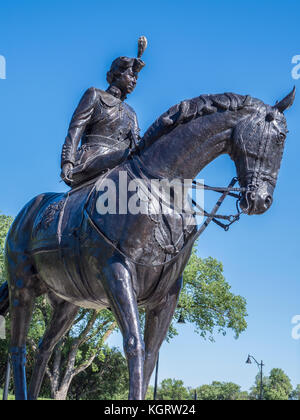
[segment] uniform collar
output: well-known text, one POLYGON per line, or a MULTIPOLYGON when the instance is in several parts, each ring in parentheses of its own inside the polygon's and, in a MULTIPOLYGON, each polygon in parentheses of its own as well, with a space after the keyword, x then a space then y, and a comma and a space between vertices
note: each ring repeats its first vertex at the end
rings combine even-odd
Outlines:
POLYGON ((121 99, 118 98, 105 91, 100 91, 101 100, 107 105, 107 106, 112 107, 122 102, 121 99))

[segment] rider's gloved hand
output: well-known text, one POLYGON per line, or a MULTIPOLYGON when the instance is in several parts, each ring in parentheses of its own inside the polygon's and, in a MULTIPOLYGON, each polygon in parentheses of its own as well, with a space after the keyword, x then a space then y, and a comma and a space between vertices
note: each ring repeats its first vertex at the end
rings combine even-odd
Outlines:
POLYGON ((61 175, 62 180, 68 185, 70 185, 72 182, 72 174, 73 164, 69 162, 67 163, 65 163, 62 168, 61 175))

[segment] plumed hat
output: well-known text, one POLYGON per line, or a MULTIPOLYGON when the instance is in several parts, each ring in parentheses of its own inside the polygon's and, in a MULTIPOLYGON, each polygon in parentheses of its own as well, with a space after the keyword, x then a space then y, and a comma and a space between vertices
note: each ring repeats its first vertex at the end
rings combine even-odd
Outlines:
POLYGON ((129 68, 132 68, 135 73, 139 73, 145 65, 144 61, 141 59, 142 55, 147 47, 147 41, 146 37, 142 36, 138 39, 138 54, 137 58, 131 58, 123 56, 117 58, 112 62, 111 67, 107 74, 107 80, 110 85, 113 81, 114 77, 119 73, 125 72, 124 71, 129 68))

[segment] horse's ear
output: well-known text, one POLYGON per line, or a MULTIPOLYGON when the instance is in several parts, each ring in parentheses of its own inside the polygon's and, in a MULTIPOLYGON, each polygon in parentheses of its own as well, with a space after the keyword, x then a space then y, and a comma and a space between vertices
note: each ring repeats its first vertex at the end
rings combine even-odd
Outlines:
POLYGON ((294 99, 295 99, 296 87, 294 86, 293 90, 282 100, 279 102, 277 102, 273 108, 277 109, 282 113, 293 105, 294 99))

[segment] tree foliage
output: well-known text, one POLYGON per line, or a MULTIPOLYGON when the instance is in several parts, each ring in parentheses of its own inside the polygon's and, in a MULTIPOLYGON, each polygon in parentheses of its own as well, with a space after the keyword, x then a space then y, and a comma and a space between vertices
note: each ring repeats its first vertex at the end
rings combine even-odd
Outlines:
POLYGON ((300 400, 300 385, 299 383, 293 391, 292 391, 291 395, 291 399, 294 400, 300 400))
POLYGON ((8 216, 1 214, 0 215, 0 285, 5 281, 4 270, 4 252, 5 240, 10 226, 13 220, 12 216, 8 216))
POLYGON ((160 400, 185 400, 189 399, 189 394, 188 390, 184 387, 184 384, 182 380, 168 378, 163 380, 158 388, 157 393, 157 399, 160 400))
POLYGON ((68 399, 81 400, 103 400, 128 399, 128 371, 126 359, 118 349, 104 346, 100 354, 96 357, 91 365, 80 373, 73 379, 68 395, 68 399))
POLYGON ((211 257, 204 259, 198 257, 195 247, 183 275, 184 285, 181 293, 176 316, 182 315, 187 322, 191 323, 194 327, 196 332, 200 334, 203 338, 207 337, 213 341, 213 337, 215 332, 221 333, 225 336, 227 328, 234 331, 236 339, 247 327, 247 321, 246 300, 242 297, 231 292, 231 287, 225 279, 223 273, 223 268, 222 263, 211 257))
MULTIPOLYGON (((289 378, 282 369, 277 368, 273 368, 270 372, 269 376, 263 376, 263 400, 287 400, 291 399, 295 392, 293 392, 293 387, 289 378)), ((257 375, 256 377, 254 386, 251 388, 250 399, 259 399, 260 393, 260 375, 257 375)))
POLYGON ((203 385, 197 388, 197 395, 199 400, 248 400, 248 393, 244 391, 241 391, 241 387, 235 383, 229 382, 222 382, 214 381, 209 385, 203 385))

